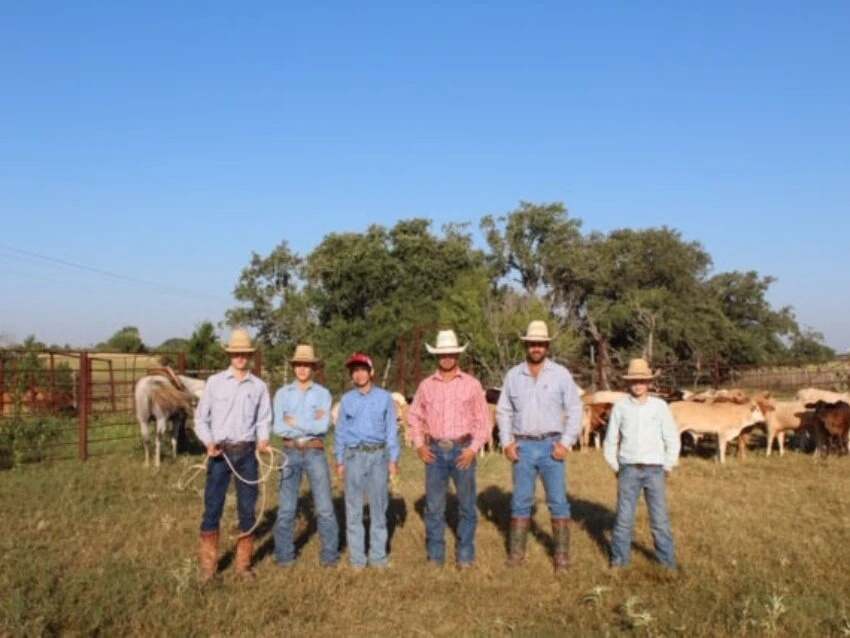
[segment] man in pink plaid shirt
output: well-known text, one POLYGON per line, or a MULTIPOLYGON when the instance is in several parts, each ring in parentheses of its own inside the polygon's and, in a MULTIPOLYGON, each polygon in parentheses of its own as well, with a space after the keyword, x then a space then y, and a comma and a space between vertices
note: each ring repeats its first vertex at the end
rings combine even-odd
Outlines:
POLYGON ((426 493, 425 517, 427 553, 429 564, 442 565, 445 560, 445 543, 444 539, 446 498, 450 478, 454 481, 459 507, 458 543, 456 549, 456 561, 459 569, 473 566, 475 561, 475 532, 477 523, 476 500, 476 454, 489 438, 491 426, 483 388, 478 380, 459 369, 459 356, 469 345, 459 346, 457 337, 452 329, 438 332, 436 346, 425 345, 430 353, 437 355, 438 369, 420 383, 408 414, 412 441, 421 460, 425 463, 426 493))

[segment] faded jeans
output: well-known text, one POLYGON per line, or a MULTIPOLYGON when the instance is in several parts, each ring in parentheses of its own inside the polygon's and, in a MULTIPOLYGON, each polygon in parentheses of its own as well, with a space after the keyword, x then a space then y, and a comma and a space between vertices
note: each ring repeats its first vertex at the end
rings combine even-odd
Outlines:
POLYGON ((457 460, 465 446, 455 446, 449 450, 442 449, 435 443, 430 443, 430 451, 435 455, 435 461, 425 466, 426 492, 425 518, 428 560, 437 563, 443 563, 445 559, 445 520, 446 498, 450 478, 454 481, 459 507, 458 541, 455 560, 459 563, 473 563, 475 559, 475 534, 477 523, 476 498, 476 462, 466 469, 458 469, 456 465, 457 460))
POLYGON ((535 488, 536 478, 539 473, 544 485, 549 510, 552 519, 563 519, 570 518, 570 507, 567 499, 565 461, 557 461, 552 457, 553 445, 559 437, 551 437, 540 440, 517 440, 518 461, 513 464, 513 493, 511 507, 512 516, 518 518, 530 518, 535 498, 535 488))
POLYGON ((641 491, 644 490, 648 510, 656 557, 661 564, 672 569, 676 568, 673 537, 667 507, 665 491, 665 474, 662 466, 649 466, 621 465, 618 476, 618 489, 617 510, 611 545, 611 566, 620 567, 627 565, 630 561, 632 537, 637 504, 641 491))
POLYGON ((333 506, 329 468, 325 451, 320 449, 299 449, 287 447, 282 450, 287 459, 286 467, 281 472, 278 515, 275 523, 274 532, 275 555, 278 565, 288 565, 295 560, 295 548, 294 539, 296 510, 302 474, 306 473, 312 495, 321 545, 320 562, 324 565, 335 565, 339 560, 339 529, 333 506))
POLYGON ((387 528, 388 488, 388 471, 389 453, 385 447, 377 450, 365 450, 353 448, 347 448, 344 453, 345 481, 346 536, 350 554, 350 562, 353 567, 365 567, 367 560, 365 548, 365 531, 363 521, 364 492, 369 498, 370 531, 368 564, 375 566, 383 566, 387 564, 387 550, 388 532, 387 528))

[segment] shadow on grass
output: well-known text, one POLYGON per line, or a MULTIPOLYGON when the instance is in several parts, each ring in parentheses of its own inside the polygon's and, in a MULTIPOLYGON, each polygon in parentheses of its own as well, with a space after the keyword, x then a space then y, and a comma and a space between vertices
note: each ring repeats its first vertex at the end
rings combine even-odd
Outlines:
MULTIPOLYGON (((459 513, 459 502, 456 495, 451 492, 446 492, 446 505, 444 513, 446 524, 456 540, 458 539, 459 513)), ((414 509, 425 524, 426 495, 422 495, 414 504, 414 509)))
MULTIPOLYGON (((480 493, 477 501, 479 510, 484 518, 494 524, 503 536, 505 552, 509 552, 510 525, 511 519, 511 494, 496 486, 490 486, 480 493)), ((548 555, 554 556, 555 545, 552 535, 544 531, 534 520, 534 510, 533 508, 531 524, 529 530, 533 538, 537 540, 546 550, 548 555)))
MULTIPOLYGON (((318 528, 312 494, 299 496, 296 508, 296 517, 306 517, 307 525, 296 534, 294 541, 297 558, 308 543, 318 532, 318 528)), ((254 533, 258 546, 253 557, 256 563, 274 553, 274 527, 279 507, 267 511, 254 533)), ((393 539, 396 529, 404 526, 407 518, 407 507, 403 498, 390 495, 387 509, 388 553, 391 552, 393 539)), ((344 496, 333 497, 333 506, 339 530, 338 540, 340 554, 346 549, 346 521, 344 496)), ((367 550, 368 552, 370 518, 368 506, 364 506, 364 524, 367 550)), ((224 569, 233 559, 232 550, 221 559, 219 568, 224 569)))

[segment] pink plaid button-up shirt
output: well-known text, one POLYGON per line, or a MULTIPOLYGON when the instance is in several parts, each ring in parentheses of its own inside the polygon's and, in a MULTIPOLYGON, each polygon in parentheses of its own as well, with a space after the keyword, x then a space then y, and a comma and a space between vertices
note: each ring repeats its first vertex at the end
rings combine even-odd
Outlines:
POLYGON ((457 439, 470 434, 474 439, 470 446, 476 453, 489 439, 491 426, 484 392, 479 380, 460 371, 449 381, 444 380, 438 371, 421 381, 408 413, 412 443, 417 447, 423 446, 426 433, 435 439, 457 439))

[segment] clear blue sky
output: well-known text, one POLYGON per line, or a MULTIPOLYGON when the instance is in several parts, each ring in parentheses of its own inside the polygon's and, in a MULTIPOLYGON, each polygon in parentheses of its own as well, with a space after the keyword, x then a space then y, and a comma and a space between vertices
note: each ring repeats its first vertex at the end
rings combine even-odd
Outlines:
POLYGON ((824 332, 830 345, 843 350, 850 346, 850 2, 585 3, 543 2, 352 3, 84 2, 7 2, 0 5, 0 333, 20 339, 33 332, 46 341, 94 344, 125 324, 137 324, 148 343, 188 334, 200 319, 221 320, 237 277, 253 251, 265 254, 283 238, 305 255, 328 233, 424 215, 439 224, 510 211, 520 201, 563 201, 588 230, 671 225, 708 248, 717 270, 752 269, 778 277, 769 297, 775 305, 792 304, 801 322, 824 332), (38 254, 155 283, 151 286, 42 260, 38 254))

